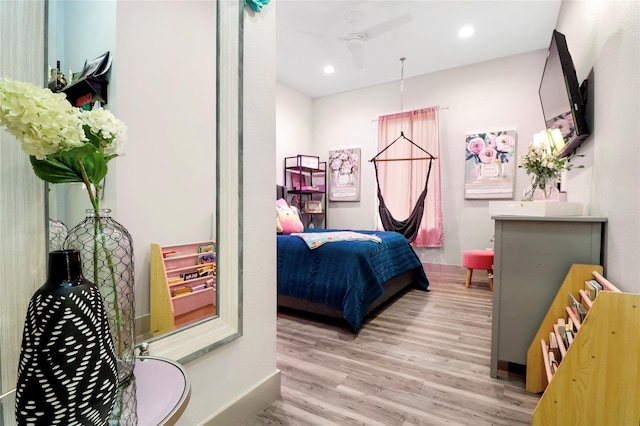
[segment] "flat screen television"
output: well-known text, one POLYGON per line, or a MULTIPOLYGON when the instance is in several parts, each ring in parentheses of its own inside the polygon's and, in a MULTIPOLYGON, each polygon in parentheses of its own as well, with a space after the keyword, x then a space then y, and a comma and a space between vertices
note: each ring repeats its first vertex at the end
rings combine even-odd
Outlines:
POLYGON ((565 36, 554 29, 545 65, 539 90, 539 95, 547 130, 559 129, 564 140, 564 146, 560 148, 559 155, 564 158, 575 151, 582 142, 591 135, 586 120, 586 81, 581 86, 578 82, 573 62, 568 49, 565 36))

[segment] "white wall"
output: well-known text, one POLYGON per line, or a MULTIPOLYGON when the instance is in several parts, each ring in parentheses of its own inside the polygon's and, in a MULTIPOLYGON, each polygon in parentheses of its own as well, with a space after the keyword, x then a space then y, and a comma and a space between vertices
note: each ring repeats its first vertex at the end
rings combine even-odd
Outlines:
MULTIPOLYGON (((543 128, 544 124, 537 92, 546 52, 541 50, 404 80, 403 111, 439 105, 447 108, 440 111, 442 198, 445 233, 445 246, 441 248, 420 249, 416 250, 424 262, 446 264, 460 264, 462 250, 487 247, 493 234, 493 223, 488 212, 488 200, 464 200, 465 135, 470 132, 504 130, 517 130, 518 152, 522 154, 532 139, 532 135, 543 128)), ((326 161, 328 150, 345 147, 362 147, 361 202, 329 202, 328 220, 330 228, 374 229, 376 223, 377 203, 373 166, 367 161, 377 153, 377 116, 399 112, 400 98, 399 81, 369 88, 313 100, 313 146, 312 151, 326 161)), ((517 200, 528 183, 525 172, 518 168, 514 192, 517 200)), ((283 112, 288 98, 281 95, 280 84, 278 94, 278 110, 283 112)), ((296 109, 288 107, 286 111, 298 113, 296 109)), ((296 121, 293 116, 286 121, 296 121)), ((303 123, 309 119, 303 116, 303 123)))
POLYGON ((273 215, 263 213, 273 207, 274 193, 273 180, 265 177, 274 176, 277 162, 275 152, 275 4, 270 3, 258 14, 246 12, 244 26, 244 160, 243 164, 244 174, 243 196, 244 204, 243 227, 244 266, 243 271, 243 336, 185 365, 192 384, 191 399, 186 411, 179 421, 179 425, 191 426, 199 424, 276 373, 276 274, 275 237, 273 215))
POLYGON ((313 125, 312 118, 312 103, 311 99, 292 88, 283 84, 277 83, 277 89, 278 105, 276 109, 276 133, 278 138, 278 142, 276 148, 276 183, 284 186, 284 158, 290 156, 301 154, 313 155, 312 132, 313 125))
POLYGON ((589 84, 593 86, 592 104, 593 116, 592 136, 579 151, 585 154, 590 165, 584 174, 569 175, 569 194, 580 193, 582 200, 590 199, 592 215, 608 217, 607 230, 605 275, 625 291, 640 292, 640 263, 638 259, 640 251, 640 133, 638 122, 640 115, 640 36, 639 32, 640 12, 640 2, 635 0, 627 1, 590 0, 585 1, 563 1, 556 29, 566 35, 579 82, 594 72, 589 84))

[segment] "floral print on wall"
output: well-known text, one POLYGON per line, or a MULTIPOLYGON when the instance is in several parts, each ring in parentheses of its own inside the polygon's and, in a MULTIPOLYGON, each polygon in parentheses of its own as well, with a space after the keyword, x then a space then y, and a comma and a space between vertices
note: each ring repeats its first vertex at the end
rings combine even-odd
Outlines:
POLYGON ((346 149, 331 150, 329 153, 328 167, 329 177, 328 181, 329 191, 329 201, 360 201, 360 148, 350 148, 346 149))
POLYGON ((465 183, 465 199, 512 199, 514 195, 515 153, 516 143, 516 131, 511 130, 482 133, 466 134, 465 183))

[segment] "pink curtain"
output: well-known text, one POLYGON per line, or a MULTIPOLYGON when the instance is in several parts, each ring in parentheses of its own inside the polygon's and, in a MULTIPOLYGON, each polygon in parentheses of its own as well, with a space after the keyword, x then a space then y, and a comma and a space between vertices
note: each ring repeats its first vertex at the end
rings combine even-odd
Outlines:
MULTIPOLYGON (((394 218, 398 220, 404 220, 408 217, 424 187, 429 166, 429 160, 391 161, 377 163, 380 188, 386 205, 394 218)), ((439 157, 439 130, 438 107, 432 107, 423 109, 379 117, 378 130, 378 152, 380 152, 403 133, 409 139, 436 157, 439 157)), ((440 169, 440 160, 433 160, 424 212, 417 238, 412 244, 416 247, 439 247, 444 245, 444 241, 441 206, 440 169)), ((409 158, 425 158, 426 154, 406 140, 400 138, 377 158, 380 159, 409 158)))

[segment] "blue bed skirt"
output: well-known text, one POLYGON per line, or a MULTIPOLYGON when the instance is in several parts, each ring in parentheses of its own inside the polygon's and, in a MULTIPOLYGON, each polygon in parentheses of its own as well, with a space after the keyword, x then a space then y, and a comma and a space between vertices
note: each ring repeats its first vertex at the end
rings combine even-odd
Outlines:
MULTIPOLYGON (((360 329, 362 319, 371 303, 383 294, 383 284, 393 277, 412 270, 414 287, 427 291, 429 283, 419 259, 405 237, 396 232, 355 230, 355 232, 376 235, 382 239, 382 244, 371 241, 342 241, 327 243, 312 250, 300 237, 280 234, 277 238, 277 271, 278 293, 325 304, 343 311, 343 316, 357 334, 360 329)), ((328 233, 333 230, 321 230, 328 233)))

